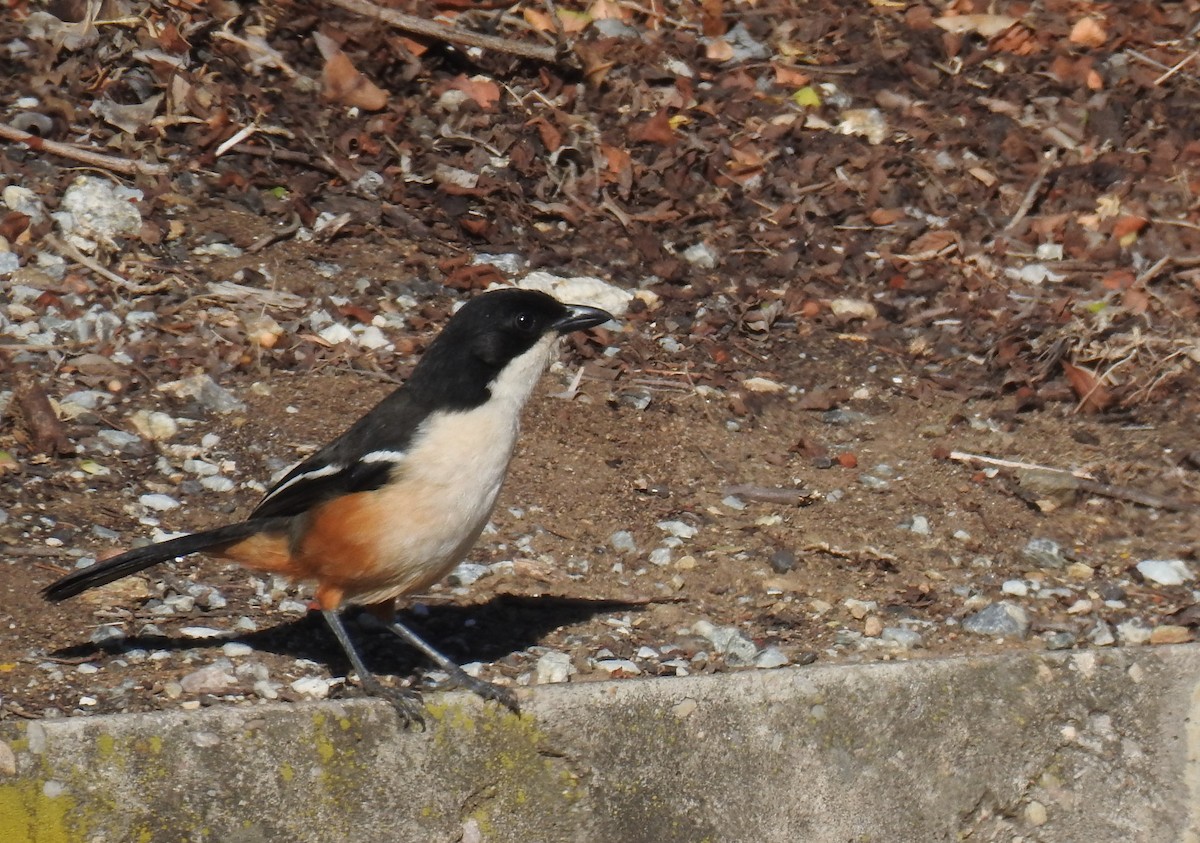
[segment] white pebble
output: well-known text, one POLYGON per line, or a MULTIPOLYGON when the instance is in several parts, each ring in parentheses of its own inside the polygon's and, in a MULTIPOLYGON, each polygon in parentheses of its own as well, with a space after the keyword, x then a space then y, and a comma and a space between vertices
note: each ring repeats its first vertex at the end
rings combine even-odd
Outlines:
POLYGON ((570 657, 565 653, 553 651, 544 654, 538 658, 536 665, 536 684, 550 684, 566 682, 574 670, 571 664, 570 657))
POLYGON ((177 508, 181 505, 179 501, 170 496, 163 494, 144 494, 139 497, 139 503, 148 509, 163 512, 173 510, 177 508))
POLYGON ((1185 561, 1179 559, 1165 560, 1157 560, 1151 559, 1139 562, 1136 567, 1139 573, 1147 580, 1159 585, 1170 586, 1182 584, 1193 579, 1194 575, 1185 561))
POLYGON ((626 659, 603 659, 595 662, 596 667, 607 672, 611 675, 637 675, 641 673, 640 669, 633 661, 626 659))
POLYGON ((200 482, 201 486, 210 491, 221 493, 225 493, 231 491, 235 488, 235 483, 229 478, 217 475, 203 477, 200 482))
POLYGON ((1001 591, 1006 594, 1021 597, 1027 596, 1029 590, 1028 586, 1024 581, 1018 580, 1006 580, 1001 587, 1001 591))
POLYGON ((303 677, 292 682, 290 686, 292 690, 301 695, 313 699, 324 699, 328 697, 331 688, 334 683, 333 680, 320 677, 303 677))
POLYGON ((649 560, 653 565, 662 566, 668 565, 671 561, 671 549, 667 547, 660 547, 654 549, 649 555, 649 560))
POLYGON ((657 522, 658 528, 671 536, 683 539, 689 539, 693 537, 697 534, 698 530, 695 526, 679 520, 657 522))

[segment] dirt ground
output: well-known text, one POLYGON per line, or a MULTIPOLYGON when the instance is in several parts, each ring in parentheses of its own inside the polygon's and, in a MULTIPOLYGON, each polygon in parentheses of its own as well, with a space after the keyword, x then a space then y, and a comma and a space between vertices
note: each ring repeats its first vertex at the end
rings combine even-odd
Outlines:
MULTIPOLYGON (((132 291, 68 255, 66 274, 30 273, 53 242, 52 225, 11 208, 0 227, 22 267, 4 279, 0 448, 0 718, 154 709, 312 695, 305 678, 343 677, 346 666, 302 587, 264 581, 209 559, 175 562, 61 605, 45 604, 37 591, 77 563, 154 535, 210 527, 250 511, 270 478, 338 433, 401 380, 457 299, 535 267, 652 293, 612 329, 569 341, 527 412, 517 455, 490 529, 470 556, 480 577, 466 586, 449 581, 405 603, 405 617, 448 654, 496 682, 535 685, 546 652, 568 653, 574 682, 830 662, 1188 641, 1200 619, 1194 587, 1146 575, 1138 563, 1164 559, 1192 577, 1200 544, 1200 445, 1197 398, 1200 225, 1200 81, 1184 67, 1160 77, 1195 48, 1200 3, 1008 6, 1014 22, 996 35, 947 31, 934 18, 983 13, 985 4, 848 4, 672 6, 672 15, 614 15, 634 36, 586 41, 620 53, 604 74, 464 55, 438 46, 415 56, 380 28, 297 4, 233 15, 230 31, 261 35, 302 74, 323 75, 310 35, 332 31, 358 67, 393 95, 375 112, 300 90, 276 67, 254 72, 201 12, 154 4, 144 21, 171 22, 186 47, 134 25, 75 49, 50 50, 18 15, 0 27, 11 72, 0 89, 9 120, 39 97, 63 138, 170 165, 169 175, 115 178, 141 189, 142 229, 100 249, 93 259, 144 288, 132 291), (207 119, 116 133, 80 104, 102 92, 124 104, 173 83, 160 65, 134 58, 153 41, 183 62, 177 76, 209 98, 207 119), (305 160, 263 151, 215 154, 257 107, 260 122, 292 126, 305 160), (45 454, 23 408, 18 369, 60 407, 66 440, 45 454), (162 390, 164 383, 204 373, 243 404, 230 411, 162 390), (879 110, 889 124, 883 139, 834 132, 851 105, 879 110), (972 618, 998 604, 1025 618, 1018 631, 970 632, 972 618), (326 339, 316 312, 357 332, 378 325, 390 346, 326 339), (705 621, 754 643, 749 657, 721 651, 705 621), (738 46, 735 24, 767 53, 732 59, 706 38, 738 46), (138 411, 162 411, 179 429, 159 439, 136 422, 138 411), (66 397, 84 388, 106 394, 95 408, 63 414, 66 397), (107 78, 71 75, 100 54, 116 68, 107 78), (480 175, 471 185, 439 178, 448 166, 480 175), (384 185, 366 193, 349 176, 371 171, 384 185), (103 313, 115 315, 111 331, 79 332, 103 313), (182 505, 160 512, 139 499, 150 493, 182 505), (206 485, 191 459, 233 482, 206 485), (213 663, 229 677, 206 684, 196 673, 213 663), (307 240, 322 212, 343 219, 307 240), (483 83, 498 84, 502 104, 487 108, 483 83), (822 104, 806 107, 789 92, 811 88, 822 104), (246 286, 231 298, 210 285, 232 280, 246 286), (449 109, 446 91, 466 92, 467 104, 449 109), (1029 465, 976 463, 962 453, 1029 465)), ((77 173, 63 158, 5 143, 3 178, 54 208, 77 173)), ((424 664, 383 634, 361 629, 368 662, 395 681, 419 681, 424 664)))

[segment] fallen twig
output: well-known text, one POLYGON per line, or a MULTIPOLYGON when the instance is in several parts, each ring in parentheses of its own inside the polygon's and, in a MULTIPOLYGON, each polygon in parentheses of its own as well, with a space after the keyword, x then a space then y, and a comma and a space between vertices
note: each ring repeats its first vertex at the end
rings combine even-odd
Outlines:
POLYGON ((555 47, 540 45, 477 33, 438 23, 416 16, 377 6, 365 0, 329 0, 330 4, 356 14, 382 21, 401 30, 442 41, 461 44, 504 53, 549 64, 564 63, 565 58, 555 47))
POLYGON ((1051 153, 1045 157, 1037 174, 1027 190, 1017 211, 1005 227, 1004 231, 1011 231, 1028 213, 1034 204, 1044 182, 1050 170, 1057 160, 1057 154, 1051 153))
POLYGON ((895 564, 899 564, 899 558, 893 555, 869 546, 856 550, 846 550, 832 546, 825 542, 818 542, 806 545, 801 549, 805 552, 819 552, 857 562, 861 562, 865 560, 877 560, 895 564))
POLYGON ((58 238, 52 234, 47 234, 44 239, 46 245, 123 289, 135 295, 144 295, 161 291, 167 287, 167 281, 162 281, 143 285, 132 282, 106 268, 97 261, 86 255, 69 242, 58 238))
POLYGON ((956 451, 951 451, 946 458, 957 461, 981 463, 1006 468, 1025 470, 1043 471, 1052 473, 1065 474, 1084 480, 1095 481, 1095 477, 1084 472, 1019 461, 1015 461, 956 451))
POLYGON ((959 461, 974 462, 1025 471, 1043 472, 1071 477, 1070 487, 1063 485, 1064 489, 1072 487, 1087 494, 1128 501, 1149 507, 1179 512, 1196 509, 1195 505, 1181 499, 1158 495, 1131 487, 1105 483, 1086 473, 1036 464, 994 458, 954 451, 949 454, 947 458, 959 461))
POLYGON ((766 487, 747 484, 729 485, 722 487, 722 494, 736 497, 750 501, 788 505, 807 505, 816 501, 819 496, 817 492, 811 490, 779 487, 766 487))
POLYGON ((131 175, 142 174, 154 176, 165 175, 170 171, 167 165, 119 158, 91 150, 44 139, 36 135, 0 123, 0 139, 22 144, 36 151, 46 152, 104 170, 131 175))
POLYGON ((1192 504, 1177 498, 1161 496, 1130 487, 1104 483, 1084 478, 1080 478, 1078 488, 1086 493, 1114 499, 1124 500, 1152 508, 1162 509, 1175 512, 1189 511, 1197 508, 1192 504))

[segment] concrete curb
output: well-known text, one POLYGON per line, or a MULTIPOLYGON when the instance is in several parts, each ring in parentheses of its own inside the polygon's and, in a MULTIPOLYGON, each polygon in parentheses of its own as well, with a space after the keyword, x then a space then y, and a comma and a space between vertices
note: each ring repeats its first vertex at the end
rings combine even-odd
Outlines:
POLYGON ((0 724, 0 839, 6 843, 88 841, 275 843, 282 841, 656 841, 937 841, 941 840, 1200 841, 1200 645, 750 671, 725 676, 548 686, 526 695, 521 719, 461 694, 433 695, 427 732, 403 732, 387 704, 369 701, 214 708, 195 712, 88 717, 0 724))

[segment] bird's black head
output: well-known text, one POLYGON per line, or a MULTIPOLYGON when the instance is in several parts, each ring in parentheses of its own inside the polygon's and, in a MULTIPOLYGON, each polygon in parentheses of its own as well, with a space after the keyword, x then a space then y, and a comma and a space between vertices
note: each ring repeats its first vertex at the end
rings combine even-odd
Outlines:
MULTIPOLYGON (((457 312, 428 349, 409 381, 410 388, 438 395, 437 402, 444 406, 457 405, 463 408, 479 405, 490 395, 488 388, 510 364, 518 367, 543 339, 596 326, 613 318, 605 310, 581 305, 565 305, 543 292, 515 289, 505 289, 483 294, 471 300, 457 312)), ((530 361, 528 374, 521 372, 515 375, 535 381, 546 361, 530 361)))

